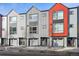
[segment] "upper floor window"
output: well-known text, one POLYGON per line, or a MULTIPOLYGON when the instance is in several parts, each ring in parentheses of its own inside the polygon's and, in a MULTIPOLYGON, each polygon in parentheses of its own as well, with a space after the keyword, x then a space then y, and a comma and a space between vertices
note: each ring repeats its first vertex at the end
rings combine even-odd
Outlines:
POLYGON ((34 22, 38 20, 38 14, 30 14, 29 17, 30 21, 33 21, 34 22))
POLYGON ((64 28, 63 23, 56 23, 58 24, 53 24, 53 32, 56 33, 63 33, 64 32, 64 28))
POLYGON ((37 27, 30 27, 30 33, 37 33, 37 27))
POLYGON ((10 17, 10 22, 12 23, 16 23, 17 17, 13 16, 15 17, 10 17))
POLYGON ((42 25, 44 30, 45 28, 46 30, 46 25, 42 25))
POLYGON ((17 27, 10 27, 10 34, 16 34, 17 33, 16 28, 17 27))
POLYGON ((54 12, 53 15, 53 20, 59 20, 64 19, 64 16, 63 11, 56 11, 58 12, 54 12))
POLYGON ((42 17, 46 17, 48 15, 46 13, 42 13, 42 17))
POLYGON ((69 24, 71 25, 68 27, 72 28, 73 26, 73 24, 69 24))
POLYGON ((74 14, 74 11, 69 11, 69 14, 72 15, 74 14))

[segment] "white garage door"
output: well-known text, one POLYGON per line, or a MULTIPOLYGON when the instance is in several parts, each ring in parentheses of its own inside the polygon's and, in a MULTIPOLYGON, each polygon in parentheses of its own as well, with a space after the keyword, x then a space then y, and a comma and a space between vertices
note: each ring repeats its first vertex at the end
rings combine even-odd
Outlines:
POLYGON ((30 42, 30 46, 37 46, 38 44, 38 39, 31 39, 30 42))
POLYGON ((18 42, 17 44, 17 39, 11 39, 10 41, 10 45, 13 46, 17 46, 18 42))

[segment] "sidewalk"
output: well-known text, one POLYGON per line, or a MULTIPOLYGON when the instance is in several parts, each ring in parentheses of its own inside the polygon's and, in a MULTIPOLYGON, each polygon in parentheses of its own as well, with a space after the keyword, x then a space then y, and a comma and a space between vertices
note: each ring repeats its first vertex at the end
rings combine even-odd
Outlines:
POLYGON ((54 51, 70 51, 78 48, 72 47, 60 48, 55 48, 51 47, 53 48, 43 47, 27 47, 22 49, 29 50, 40 50, 44 51, 42 50, 54 51))

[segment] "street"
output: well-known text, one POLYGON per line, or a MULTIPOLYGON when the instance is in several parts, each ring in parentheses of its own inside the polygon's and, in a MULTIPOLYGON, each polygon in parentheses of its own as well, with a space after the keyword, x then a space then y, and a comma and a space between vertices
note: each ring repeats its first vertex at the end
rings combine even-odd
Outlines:
POLYGON ((29 49, 15 48, 10 48, 7 50, 0 50, 0 56, 79 56, 79 52, 76 51, 79 51, 79 49, 75 49, 66 51, 58 51, 44 50, 33 50, 29 49), (73 51, 74 51, 74 52, 73 53, 73 51))

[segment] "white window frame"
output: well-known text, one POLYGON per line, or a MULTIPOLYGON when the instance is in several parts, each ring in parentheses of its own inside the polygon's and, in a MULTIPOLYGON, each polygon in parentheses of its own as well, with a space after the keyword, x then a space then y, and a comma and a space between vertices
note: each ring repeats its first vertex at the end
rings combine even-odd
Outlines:
POLYGON ((17 21, 17 17, 15 16, 10 17, 10 21, 9 19, 10 23, 16 23, 17 21), (16 20, 14 19, 13 21, 12 18, 16 18, 16 20), (14 20, 15 20, 15 21, 14 22, 14 20))
POLYGON ((64 19, 64 12, 64 11, 60 10, 56 12, 53 12, 53 20, 59 20, 64 19), (59 15, 60 13, 61 12, 63 12, 63 13, 61 13, 61 16, 59 15))
POLYGON ((34 22, 38 21, 38 14, 30 14, 29 17, 30 21, 34 22))
POLYGON ((53 24, 53 33, 63 33, 64 31, 64 24, 62 23, 55 23, 57 24, 53 24), (63 27, 62 28, 62 29, 59 28, 63 27))

